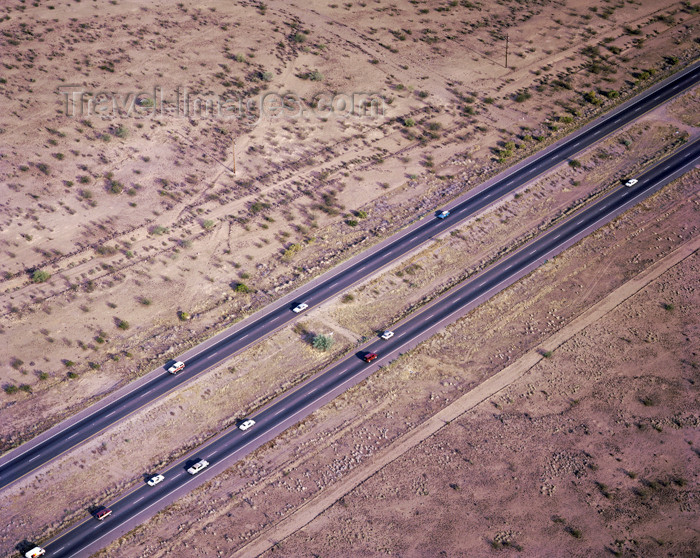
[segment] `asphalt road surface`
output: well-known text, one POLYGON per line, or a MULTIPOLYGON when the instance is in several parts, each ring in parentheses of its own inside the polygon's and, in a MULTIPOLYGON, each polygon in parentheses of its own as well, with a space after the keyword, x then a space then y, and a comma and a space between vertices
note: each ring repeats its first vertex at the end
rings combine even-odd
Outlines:
POLYGON ((298 302, 307 302, 311 308, 346 290, 359 281, 403 255, 415 249, 460 221, 477 213, 547 170, 571 158, 580 151, 693 85, 700 79, 700 64, 694 66, 600 119, 564 140, 548 148, 525 164, 516 166, 505 178, 496 181, 450 208, 451 216, 444 220, 431 218, 395 235, 377 249, 370 249, 366 256, 357 258, 351 265, 332 270, 321 280, 299 290, 300 294, 292 304, 272 304, 263 315, 212 344, 202 344, 205 348, 186 361, 186 369, 174 376, 165 372, 151 377, 143 384, 105 405, 99 405, 83 417, 48 435, 22 446, 0 459, 0 488, 5 487, 35 470, 70 449, 87 440, 207 369, 225 360, 295 319, 298 315, 289 311, 298 302))
POLYGON ((217 474, 365 378, 392 359, 502 290, 583 237, 700 163, 700 140, 696 140, 643 174, 633 188, 620 187, 596 203, 574 215, 550 231, 536 238, 511 255, 440 298, 417 314, 413 315, 394 328, 395 335, 389 340, 378 339, 367 345, 362 351, 345 358, 306 382, 290 394, 272 403, 254 416, 255 425, 246 431, 230 428, 198 451, 195 458, 180 461, 162 473, 166 479, 156 487, 140 486, 109 505, 114 514, 101 522, 91 517, 45 546, 48 558, 87 556, 134 527, 176 499, 217 474), (201 458, 210 462, 210 466, 194 477, 185 470, 201 458), (362 358, 367 352, 377 353, 380 357, 369 365, 362 358))

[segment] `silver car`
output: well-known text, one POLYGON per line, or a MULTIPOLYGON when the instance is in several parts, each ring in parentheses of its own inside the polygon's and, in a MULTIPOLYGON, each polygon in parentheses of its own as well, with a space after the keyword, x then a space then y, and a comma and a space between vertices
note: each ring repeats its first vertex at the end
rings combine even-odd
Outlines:
POLYGON ((247 419, 239 425, 239 429, 243 431, 247 430, 255 424, 255 420, 249 419, 247 419))
POLYGON ((209 462, 205 460, 200 460, 192 466, 191 467, 187 469, 187 472, 192 475, 196 474, 205 468, 209 465, 209 462))
POLYGON ((152 487, 155 486, 164 480, 164 476, 160 474, 159 474, 150 478, 147 482, 148 485, 152 487))

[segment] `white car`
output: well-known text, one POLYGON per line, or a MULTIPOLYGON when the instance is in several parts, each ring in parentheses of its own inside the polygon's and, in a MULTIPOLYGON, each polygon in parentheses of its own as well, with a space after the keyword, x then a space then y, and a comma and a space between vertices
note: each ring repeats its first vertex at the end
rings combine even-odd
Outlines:
POLYGON ((638 179, 629 179, 625 184, 626 187, 631 187, 638 183, 638 179))
POLYGON ((394 332, 392 331, 384 331, 380 337, 385 340, 387 340, 394 336, 394 332))
POLYGON ((305 310, 309 307, 307 303, 302 303, 293 308, 293 312, 298 313, 299 313, 305 310))
POLYGON ((155 486, 164 480, 165 477, 161 474, 159 474, 150 478, 147 482, 148 485, 152 487, 155 486))
POLYGON ((255 421, 251 419, 246 420, 240 424, 239 429, 243 431, 247 430, 255 424, 255 421))
POLYGON ((187 472, 192 475, 196 474, 205 468, 209 465, 209 462, 205 460, 200 460, 192 466, 191 467, 187 469, 187 472))
POLYGON ((30 550, 25 553, 25 557, 28 558, 37 558, 41 556, 45 555, 45 550, 40 547, 36 546, 30 550))
POLYGON ((185 368, 185 363, 178 361, 171 366, 166 370, 171 374, 175 374, 185 368))

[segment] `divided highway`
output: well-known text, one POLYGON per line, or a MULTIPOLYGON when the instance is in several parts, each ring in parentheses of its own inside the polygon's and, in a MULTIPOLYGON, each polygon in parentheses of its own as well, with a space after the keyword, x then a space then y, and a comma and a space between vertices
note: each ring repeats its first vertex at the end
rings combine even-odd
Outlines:
POLYGON ((143 484, 110 505, 113 515, 102 522, 90 518, 46 545, 47 556, 59 558, 87 556, 146 519, 185 493, 214 476, 340 394, 361 381, 402 352, 407 350, 513 283, 584 236, 604 225, 623 212, 700 163, 700 140, 696 140, 643 174, 634 188, 620 187, 589 207, 572 216, 558 226, 529 242, 518 251, 437 300, 432 304, 395 327, 393 337, 388 340, 377 340, 367 345, 360 353, 349 356, 307 381, 291 394, 274 402, 254 416, 255 424, 245 431, 235 428, 227 430, 206 446, 200 448, 195 459, 179 461, 162 473, 166 479, 154 488, 143 484), (187 473, 186 468, 199 459, 206 459, 211 465, 196 477, 187 473), (368 352, 378 353, 379 358, 370 365, 361 359, 368 352))
MULTIPOLYGON (((435 236, 454 226, 458 222, 477 213, 546 171, 570 158, 592 144, 697 83, 700 78, 700 63, 695 65, 628 102, 579 131, 504 173, 505 177, 488 181, 485 186, 467 194, 450 209, 452 215, 446 220, 429 218, 410 227, 355 258, 346 265, 341 265, 298 291, 296 302, 305 302, 313 307, 340 293, 405 254, 417 248, 435 236)), ((65 426, 60 425, 50 434, 18 448, 0 459, 0 489, 7 486, 158 398, 168 393, 201 372, 221 362, 295 319, 296 315, 289 311, 293 305, 277 301, 246 322, 233 327, 236 331, 213 343, 205 343, 201 352, 186 360, 187 368, 175 376, 164 372, 151 377, 141 385, 106 405, 98 405, 83 418, 65 426)))

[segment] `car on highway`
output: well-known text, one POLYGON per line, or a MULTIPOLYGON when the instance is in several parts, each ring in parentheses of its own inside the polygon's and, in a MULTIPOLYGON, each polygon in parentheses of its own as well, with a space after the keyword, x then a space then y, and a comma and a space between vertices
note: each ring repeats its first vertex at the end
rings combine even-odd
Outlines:
POLYGON ((385 340, 387 340, 394 336, 394 332, 392 331, 384 331, 381 335, 380 337, 385 340))
POLYGON ((209 465, 208 461, 202 459, 197 462, 186 470, 189 474, 194 475, 198 473, 209 465))
POLYGON ((376 353, 373 353, 369 352, 371 353, 366 353, 363 358, 365 362, 371 362, 379 357, 378 356, 376 353))
POLYGON ((148 485, 152 487, 162 482, 165 478, 161 473, 150 478, 147 482, 148 485))
POLYGON ((169 367, 167 369, 168 372, 172 374, 176 374, 177 373, 185 368, 185 363, 184 363, 180 361, 177 361, 169 367))
POLYGON ((247 430, 255 424, 255 420, 249 419, 248 419, 244 421, 239 425, 239 429, 243 431, 247 430))
POLYGON ((638 183, 638 179, 630 179, 626 181, 624 185, 627 187, 631 187, 638 183))
POLYGON ((301 303, 299 304, 293 308, 293 312, 298 313, 299 313, 307 309, 310 306, 306 303, 301 303))
POLYGON ((439 212, 436 215, 438 219, 444 219, 450 215, 450 211, 446 210, 443 210, 439 212))
POLYGON ((37 558, 41 556, 45 555, 45 550, 40 547, 36 546, 35 547, 29 550, 24 554, 25 558, 37 558))
POLYGON ((101 509, 95 513, 95 517, 96 519, 101 521, 103 520, 112 514, 112 510, 108 508, 103 508, 101 509))

